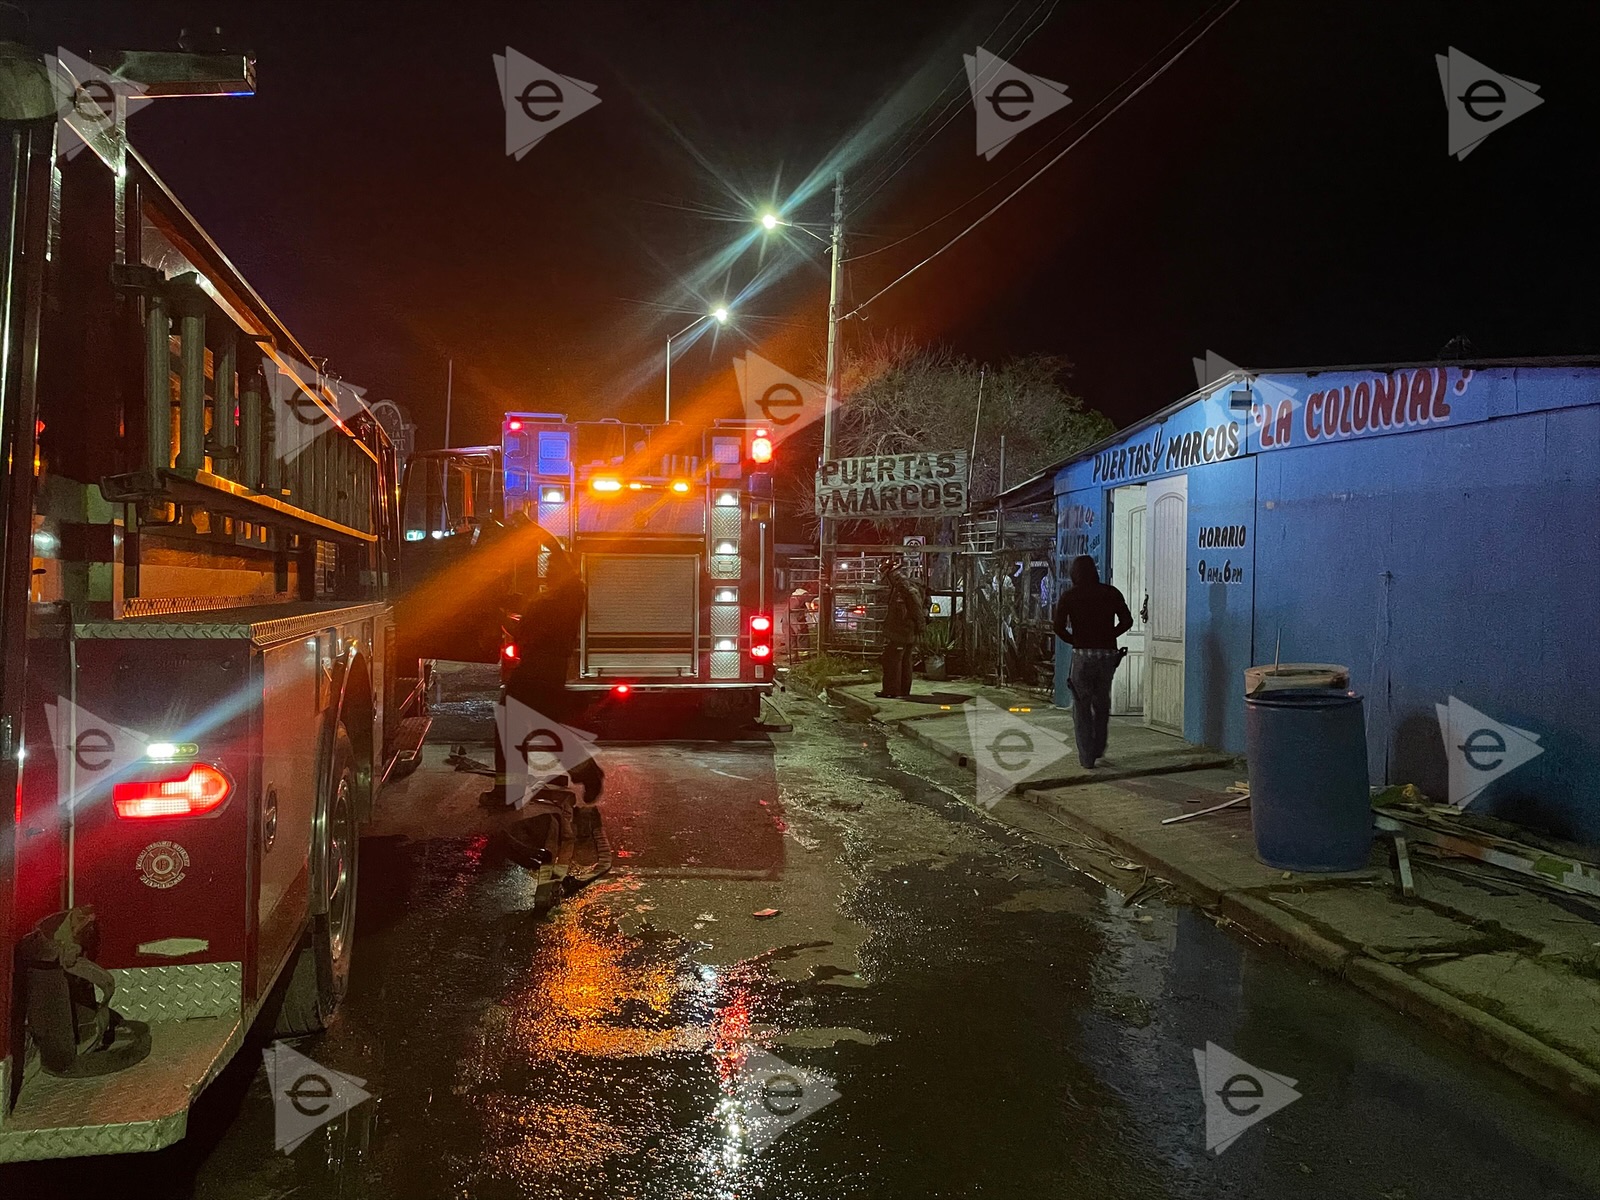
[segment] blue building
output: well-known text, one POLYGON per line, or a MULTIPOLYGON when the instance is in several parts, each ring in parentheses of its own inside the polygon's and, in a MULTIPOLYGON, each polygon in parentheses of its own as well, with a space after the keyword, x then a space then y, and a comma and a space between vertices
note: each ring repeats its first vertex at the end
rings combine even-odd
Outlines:
MULTIPOLYGON (((1244 751, 1244 668, 1274 660, 1344 664, 1365 700, 1371 782, 1411 782, 1442 799, 1450 788, 1444 717, 1451 712, 1485 715, 1525 738, 1531 759, 1498 777, 1471 802, 1470 809, 1588 843, 1600 838, 1600 361, 1539 360, 1280 371, 1230 376, 1092 447, 1054 470, 1059 577, 1072 555, 1088 553, 1127 596, 1137 618, 1114 698, 1117 709, 1201 744, 1244 751)), ((1069 653, 1063 646, 1056 663, 1056 703, 1066 706, 1069 653)))

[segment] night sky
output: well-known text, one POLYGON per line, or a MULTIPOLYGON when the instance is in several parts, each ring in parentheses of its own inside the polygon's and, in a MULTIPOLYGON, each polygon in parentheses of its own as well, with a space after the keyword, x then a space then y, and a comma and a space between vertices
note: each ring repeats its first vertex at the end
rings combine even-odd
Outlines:
MULTIPOLYGON (((1168 57, 1209 7, 1201 0, 848 3, 390 3, 79 0, 32 4, 35 43, 75 50, 175 48, 181 27, 221 24, 228 46, 258 55, 258 96, 159 102, 136 112, 129 135, 304 344, 347 379, 410 408, 424 446, 441 444, 447 357, 455 359, 454 443, 492 440, 507 407, 648 419, 661 411, 663 341, 712 303, 735 300, 739 315, 715 338, 683 339, 674 371, 674 412, 733 413, 738 403, 729 357, 752 345, 789 368, 820 373, 827 258, 809 237, 758 238, 752 217, 775 200, 794 221, 826 221, 833 169, 846 172, 850 308, 946 242, 1106 110, 1094 104, 1168 57), (974 153, 974 118, 960 56, 980 45, 1066 87, 1074 102, 986 162, 974 153), (556 71, 597 85, 602 104, 552 133, 520 162, 508 158, 493 56, 509 45, 556 71)), ((1600 4, 1241 2, 1179 61, 994 217, 845 325, 846 337, 900 330, 987 360, 1044 351, 1074 361, 1073 388, 1120 425, 1160 408, 1195 386, 1190 359, 1209 350, 1253 368, 1429 359, 1459 333, 1484 357, 1600 352, 1596 211, 1600 4), (1506 74, 1538 84, 1546 102, 1458 161, 1446 153, 1446 112, 1433 57, 1452 45, 1506 74)))

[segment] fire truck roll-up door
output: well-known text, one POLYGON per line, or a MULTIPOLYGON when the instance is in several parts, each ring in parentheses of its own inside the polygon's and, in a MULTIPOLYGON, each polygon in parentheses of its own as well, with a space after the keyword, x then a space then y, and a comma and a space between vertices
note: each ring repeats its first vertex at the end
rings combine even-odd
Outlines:
POLYGON ((581 670, 585 676, 619 675, 654 677, 692 677, 696 671, 701 565, 699 555, 669 554, 587 553, 582 560, 588 595, 581 670))

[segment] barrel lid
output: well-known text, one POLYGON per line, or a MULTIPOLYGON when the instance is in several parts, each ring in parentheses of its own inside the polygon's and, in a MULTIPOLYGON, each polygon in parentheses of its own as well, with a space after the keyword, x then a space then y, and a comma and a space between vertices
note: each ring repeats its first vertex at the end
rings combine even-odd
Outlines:
POLYGON ((1331 688, 1306 688, 1262 692, 1245 698, 1247 706, 1297 708, 1331 708, 1360 703, 1362 698, 1356 691, 1331 688))

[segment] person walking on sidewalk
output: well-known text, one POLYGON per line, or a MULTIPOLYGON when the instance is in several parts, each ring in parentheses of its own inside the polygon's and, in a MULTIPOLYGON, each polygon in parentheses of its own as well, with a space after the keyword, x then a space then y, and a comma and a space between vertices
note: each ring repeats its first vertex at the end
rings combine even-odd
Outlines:
POLYGON ((1054 610, 1053 625, 1056 636, 1073 648, 1068 687, 1072 695, 1076 742, 1081 765, 1090 770, 1106 752, 1112 682, 1118 664, 1126 652, 1117 648, 1117 639, 1132 627, 1133 620, 1125 598, 1117 587, 1101 582, 1094 559, 1085 555, 1074 558, 1069 567, 1071 586, 1060 598, 1054 610))
POLYGON ((916 641, 927 625, 926 605, 917 587, 903 576, 899 557, 889 557, 883 564, 879 575, 887 590, 882 659, 882 688, 876 695, 885 699, 910 696, 912 680, 912 658, 916 641))

